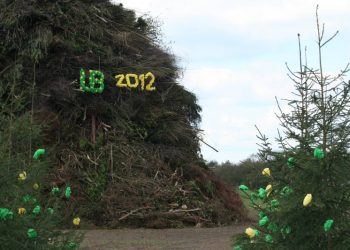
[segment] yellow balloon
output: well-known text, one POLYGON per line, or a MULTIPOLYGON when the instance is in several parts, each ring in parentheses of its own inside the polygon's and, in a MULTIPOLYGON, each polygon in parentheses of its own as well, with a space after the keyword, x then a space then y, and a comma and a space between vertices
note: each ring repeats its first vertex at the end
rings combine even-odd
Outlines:
POLYGON ((253 238, 255 235, 255 230, 249 227, 247 228, 246 228, 245 232, 248 236, 249 238, 253 238))
POLYGON ((272 185, 270 184, 268 184, 265 189, 267 193, 267 198, 269 196, 272 191, 272 185))
POLYGON ((20 215, 24 215, 26 213, 26 209, 24 208, 18 208, 18 214, 20 215))
POLYGON ((307 194, 304 199, 303 202, 303 206, 305 206, 305 207, 311 204, 312 200, 312 194, 307 194))
POLYGON ((266 176, 271 176, 271 173, 269 168, 264 168, 262 172, 263 175, 266 176))
POLYGON ((81 218, 77 217, 73 219, 73 223, 75 226, 79 226, 80 224, 80 219, 81 218))
POLYGON ((33 189, 36 190, 40 189, 39 188, 39 184, 38 183, 34 183, 33 185, 33 189))
POLYGON ((18 179, 18 180, 22 181, 26 180, 27 176, 26 172, 24 171, 20 173, 18 179))

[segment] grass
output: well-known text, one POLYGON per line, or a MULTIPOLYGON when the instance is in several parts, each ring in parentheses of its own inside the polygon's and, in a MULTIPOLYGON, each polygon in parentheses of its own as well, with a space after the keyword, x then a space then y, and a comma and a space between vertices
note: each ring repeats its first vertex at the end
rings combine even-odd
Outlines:
POLYGON ((242 191, 237 188, 237 192, 240 196, 244 206, 247 209, 248 213, 248 218, 252 220, 257 221, 258 219, 258 211, 253 208, 251 204, 250 200, 242 191))

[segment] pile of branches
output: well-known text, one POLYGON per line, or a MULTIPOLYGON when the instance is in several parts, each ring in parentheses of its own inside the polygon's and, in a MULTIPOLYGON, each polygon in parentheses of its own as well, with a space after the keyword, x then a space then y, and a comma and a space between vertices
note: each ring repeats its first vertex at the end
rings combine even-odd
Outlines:
POLYGON ((96 224, 116 227, 123 225, 166 227, 190 224, 216 224, 245 218, 239 196, 209 172, 200 156, 199 141, 200 107, 195 96, 177 82, 181 72, 177 66, 175 58, 162 44, 156 22, 148 17, 136 17, 134 12, 104 0, 97 1, 79 0, 16 0, 12 1, 0 0, 0 61, 1 105, 6 106, 10 96, 17 98, 22 110, 14 115, 20 117, 29 114, 32 124, 44 125, 46 148, 56 152, 54 161, 56 166, 46 180, 51 185, 63 186, 69 183, 75 190, 72 208, 96 224), (126 88, 117 88, 114 75, 128 73, 143 74, 151 71, 156 77, 156 91, 150 92, 126 88), (79 86, 79 73, 81 68, 99 70, 105 74, 105 88, 102 94, 93 94, 82 91, 79 86))

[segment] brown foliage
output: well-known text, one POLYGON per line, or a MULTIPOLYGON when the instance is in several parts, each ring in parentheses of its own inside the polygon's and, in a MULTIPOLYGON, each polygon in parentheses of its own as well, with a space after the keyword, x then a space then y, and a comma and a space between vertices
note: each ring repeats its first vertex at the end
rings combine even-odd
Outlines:
POLYGON ((181 73, 175 62, 175 57, 162 46, 151 21, 137 18, 134 12, 106 1, 37 1, 0 1, 0 9, 7 10, 0 13, 0 78, 4 95, 0 97, 4 102, 8 89, 15 88, 23 98, 23 112, 32 112, 37 123, 45 124, 45 148, 57 151, 53 160, 56 164, 49 181, 58 185, 68 184, 74 187, 72 205, 77 213, 97 224, 115 227, 123 225, 151 226, 159 219, 166 226, 177 226, 202 222, 209 224, 221 223, 243 218, 243 213, 234 193, 225 188, 207 171, 199 154, 199 135, 200 109, 195 96, 178 83, 178 77, 181 73), (127 89, 117 89, 114 76, 121 73, 145 73, 150 71, 155 75, 157 91, 151 92, 127 89), (101 70, 105 76, 105 91, 101 94, 91 94, 79 90, 79 68, 101 70))

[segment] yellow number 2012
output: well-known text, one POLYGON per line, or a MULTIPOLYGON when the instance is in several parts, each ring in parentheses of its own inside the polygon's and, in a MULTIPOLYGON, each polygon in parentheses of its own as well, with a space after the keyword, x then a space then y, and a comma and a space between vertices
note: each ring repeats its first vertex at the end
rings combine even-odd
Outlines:
POLYGON ((141 90, 152 91, 156 90, 155 86, 153 86, 155 81, 155 77, 153 73, 149 72, 145 74, 136 75, 138 74, 120 74, 115 76, 115 77, 117 81, 116 86, 122 88, 128 87, 131 88, 137 88, 140 84, 141 90))

